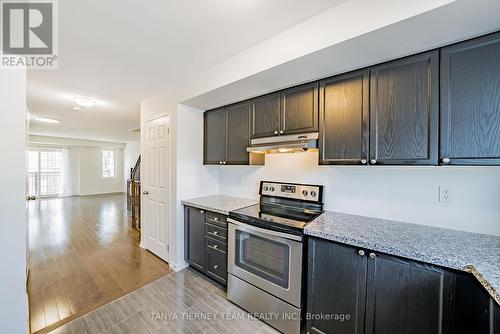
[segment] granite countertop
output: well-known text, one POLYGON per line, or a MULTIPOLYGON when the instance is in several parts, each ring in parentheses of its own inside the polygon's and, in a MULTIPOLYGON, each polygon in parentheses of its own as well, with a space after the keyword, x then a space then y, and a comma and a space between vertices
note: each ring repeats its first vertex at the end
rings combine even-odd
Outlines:
POLYGON ((469 272, 475 276, 500 306, 500 237, 407 223, 327 211, 305 226, 305 234, 358 247, 365 248, 453 269, 469 272))
POLYGON ((222 195, 213 195, 211 196, 201 197, 192 199, 182 200, 181 202, 182 204, 223 214, 227 214, 231 211, 235 210, 252 205, 256 204, 259 202, 256 200, 247 199, 235 197, 222 195))

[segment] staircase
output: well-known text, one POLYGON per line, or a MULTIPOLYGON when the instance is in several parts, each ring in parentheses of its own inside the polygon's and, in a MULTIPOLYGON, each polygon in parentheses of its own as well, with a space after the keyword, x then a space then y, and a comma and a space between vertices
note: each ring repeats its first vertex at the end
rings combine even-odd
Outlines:
POLYGON ((130 169, 130 176, 127 182, 127 208, 129 219, 130 217, 132 227, 140 231, 140 222, 141 200, 141 195, 140 168, 141 156, 139 156, 133 168, 130 169))

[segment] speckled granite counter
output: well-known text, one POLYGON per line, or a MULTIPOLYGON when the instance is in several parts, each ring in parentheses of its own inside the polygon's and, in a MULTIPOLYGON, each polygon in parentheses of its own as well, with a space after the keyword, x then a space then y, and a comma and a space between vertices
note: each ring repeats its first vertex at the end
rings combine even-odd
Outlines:
POLYGON ((458 231, 454 230, 352 215, 333 212, 326 212, 305 227, 305 234, 354 246, 420 261, 445 267, 470 272, 478 279, 500 306, 500 237, 458 231))
POLYGON ((222 195, 213 195, 209 196, 185 200, 181 201, 182 204, 223 214, 227 214, 231 211, 235 210, 252 205, 257 204, 259 201, 254 200, 222 195))

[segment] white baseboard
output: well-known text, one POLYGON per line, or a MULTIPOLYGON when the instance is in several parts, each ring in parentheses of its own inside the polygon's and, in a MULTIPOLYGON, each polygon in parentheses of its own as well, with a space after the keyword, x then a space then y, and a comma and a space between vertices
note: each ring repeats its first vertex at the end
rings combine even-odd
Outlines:
POLYGON ((182 270, 188 267, 190 265, 187 262, 183 261, 180 263, 176 263, 178 264, 171 262, 169 264, 170 268, 174 270, 174 272, 177 272, 182 270))

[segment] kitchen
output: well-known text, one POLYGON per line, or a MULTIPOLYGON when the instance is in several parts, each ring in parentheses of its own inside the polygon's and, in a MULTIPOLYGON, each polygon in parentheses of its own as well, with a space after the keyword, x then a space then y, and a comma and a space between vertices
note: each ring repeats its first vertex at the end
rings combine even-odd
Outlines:
MULTIPOLYGON (((277 319, 264 319, 268 324, 284 333, 472 333, 495 333, 500 330, 499 283, 500 244, 498 219, 487 225, 469 225, 460 218, 457 222, 428 218, 426 214, 438 213, 459 198, 446 183, 456 177, 468 177, 477 180, 498 174, 500 159, 500 116, 499 101, 500 33, 493 33, 266 94, 203 112, 203 166, 218 165, 218 195, 184 199, 184 256, 190 266, 227 288, 227 298, 250 313, 281 314, 277 319), (419 218, 418 202, 391 200, 387 211, 378 210, 377 218, 369 214, 386 199, 372 200, 371 207, 363 208, 363 191, 384 194, 384 190, 369 188, 384 185, 391 190, 408 182, 407 177, 434 187, 419 218), (329 182, 327 168, 337 168, 334 182, 329 182), (351 188, 345 198, 334 195, 342 187, 351 188), (346 181, 337 180, 345 175, 346 181)), ((417 193, 415 200, 423 202, 417 193)))

